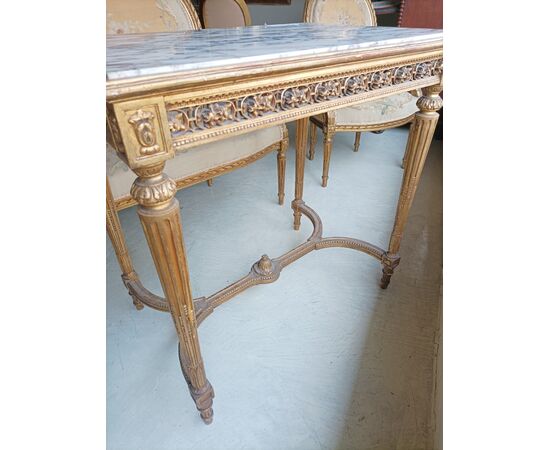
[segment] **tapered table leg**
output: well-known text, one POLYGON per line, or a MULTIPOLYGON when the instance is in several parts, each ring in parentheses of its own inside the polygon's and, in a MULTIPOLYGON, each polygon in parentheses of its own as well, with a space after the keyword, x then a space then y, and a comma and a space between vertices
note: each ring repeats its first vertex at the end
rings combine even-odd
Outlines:
POLYGON ((162 172, 164 167, 164 162, 152 167, 134 170, 138 176, 130 192, 139 205, 138 212, 143 228, 179 338, 179 355, 183 372, 193 398, 204 422, 208 424, 213 420, 212 400, 214 396, 213 389, 206 377, 197 334, 197 326, 182 233, 179 204, 175 197, 176 183, 162 172))
MULTIPOLYGON (((112 244, 120 267, 122 271, 122 279, 124 284, 128 289, 128 282, 137 280, 138 276, 134 269, 126 244, 112 194, 108 177, 106 183, 106 215, 107 231, 112 244)), ((142 302, 134 296, 132 296, 134 306, 140 311, 144 306, 142 302)))
POLYGON ((442 106, 442 100, 439 94, 443 88, 440 84, 423 89, 423 95, 417 102, 418 110, 411 125, 405 155, 403 179, 393 228, 387 253, 382 260, 383 272, 380 284, 382 288, 386 288, 395 269, 399 263, 399 250, 405 226, 429 149, 439 116, 437 112, 442 106))
POLYGON ((316 125, 311 120, 310 123, 310 144, 308 158, 309 160, 313 160, 315 155, 315 148, 316 144, 317 132, 316 125))
POLYGON ((286 152, 288 148, 288 132, 285 126, 284 136, 281 141, 279 149, 277 153, 277 164, 278 186, 278 199, 279 205, 284 205, 285 187, 286 158, 286 152))
POLYGON ((292 203, 292 207, 294 211, 294 229, 299 231, 301 219, 301 213, 298 208, 303 202, 302 198, 303 194, 303 186, 307 136, 308 118, 304 118, 296 121, 296 141, 295 145, 296 149, 295 174, 295 198, 292 203))

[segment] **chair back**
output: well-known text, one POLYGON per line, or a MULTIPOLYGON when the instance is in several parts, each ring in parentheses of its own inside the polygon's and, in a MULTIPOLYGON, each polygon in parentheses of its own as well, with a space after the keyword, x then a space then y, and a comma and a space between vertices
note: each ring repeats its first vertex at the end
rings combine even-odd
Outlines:
POLYGON ((443 0, 401 0, 401 2, 398 19, 398 27, 443 29, 443 0))
POLYGON ((304 10, 304 22, 311 23, 318 23, 331 25, 368 26, 377 26, 374 8, 370 0, 306 0, 304 10))
POLYGON ((244 0, 203 0, 202 5, 202 16, 205 29, 206 28, 228 28, 250 26, 252 22, 248 8, 244 0))
POLYGON ((107 28, 107 34, 120 34, 161 32, 197 30, 202 28, 196 11, 190 0, 106 0, 106 6, 107 16, 106 20, 107 28))

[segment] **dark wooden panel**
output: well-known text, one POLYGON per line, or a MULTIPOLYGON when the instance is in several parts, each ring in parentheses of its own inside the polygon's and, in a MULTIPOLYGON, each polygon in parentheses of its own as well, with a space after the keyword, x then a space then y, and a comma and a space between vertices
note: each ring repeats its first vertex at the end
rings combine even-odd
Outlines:
POLYGON ((399 16, 398 26, 416 28, 428 28, 443 29, 443 0, 402 0, 401 5, 400 18, 399 16))

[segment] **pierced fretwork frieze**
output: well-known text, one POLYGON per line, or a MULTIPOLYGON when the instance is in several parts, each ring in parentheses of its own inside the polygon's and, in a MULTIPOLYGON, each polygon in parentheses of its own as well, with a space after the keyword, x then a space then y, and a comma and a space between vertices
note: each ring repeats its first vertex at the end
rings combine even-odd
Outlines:
POLYGON ((364 93, 442 74, 443 68, 443 59, 437 59, 381 70, 345 77, 317 82, 304 85, 244 96, 238 98, 192 106, 178 107, 169 107, 168 112, 169 127, 172 137, 176 139, 195 132, 206 130, 244 121, 267 115, 315 104, 364 93))

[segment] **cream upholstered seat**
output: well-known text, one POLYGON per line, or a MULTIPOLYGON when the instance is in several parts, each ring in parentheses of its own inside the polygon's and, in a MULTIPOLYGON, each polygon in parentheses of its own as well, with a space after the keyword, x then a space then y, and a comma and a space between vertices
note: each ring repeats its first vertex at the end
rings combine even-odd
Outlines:
MULTIPOLYGON (((285 155, 288 139, 285 125, 281 125, 231 138, 211 144, 199 146, 176 154, 175 158, 166 163, 166 173, 175 180, 178 189, 206 180, 210 183, 213 177, 220 175, 239 166, 239 161, 244 162, 255 160, 274 150, 278 150, 278 189, 279 203, 283 204, 284 192, 285 155)), ((200 20, 190 0, 107 0, 107 34, 115 34, 197 30, 201 28, 200 20)), ((117 210, 135 204, 130 195, 130 189, 135 176, 118 157, 115 151, 108 146, 107 153, 107 174, 117 210)), ((228 15, 234 19, 238 18, 238 25, 248 25, 251 21, 244 1, 241 6, 236 5, 238 11, 228 15)), ((225 0, 233 4, 234 0, 225 0)))
POLYGON ((202 0, 202 9, 201 7, 203 21, 205 28, 229 28, 247 26, 251 26, 251 17, 247 6, 244 0, 202 0))
POLYGON ((408 93, 400 93, 378 100, 336 110, 334 115, 336 124, 351 125, 372 125, 376 126, 380 124, 395 121, 409 117, 415 113, 418 109, 416 105, 418 98, 408 93))
MULTIPOLYGON (((175 157, 167 162, 164 171, 171 178, 175 180, 179 189, 211 178, 221 171, 225 173, 239 166, 239 161, 254 160, 269 152, 279 149, 282 140, 286 140, 286 128, 281 125, 260 130, 253 133, 236 136, 209 144, 199 146, 177 153, 175 157)), ((115 203, 123 206, 133 204, 130 194, 130 188, 136 176, 117 155, 115 150, 107 144, 107 160, 106 169, 115 203)))
MULTIPOLYGON (((335 111, 311 117, 310 149, 308 156, 310 160, 314 158, 316 135, 316 127, 320 127, 324 133, 324 157, 322 183, 323 187, 327 185, 330 160, 332 149, 332 138, 335 133, 341 131, 355 131, 356 135, 354 147, 354 151, 359 151, 360 137, 362 131, 380 132, 386 129, 402 125, 411 121, 418 110, 416 106, 417 97, 410 93, 400 93, 378 100, 340 109, 335 111)), ((306 0, 304 15, 304 22, 325 24, 329 25, 334 24, 354 26, 376 26, 376 16, 370 0, 306 0)))

